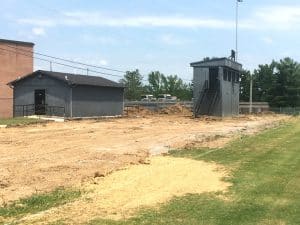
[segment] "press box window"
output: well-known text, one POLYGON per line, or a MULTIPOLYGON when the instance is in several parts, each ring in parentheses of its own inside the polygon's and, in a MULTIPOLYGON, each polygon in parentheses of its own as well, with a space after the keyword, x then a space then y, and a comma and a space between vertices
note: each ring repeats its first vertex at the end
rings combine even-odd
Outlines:
POLYGON ((224 81, 227 81, 228 77, 228 70, 226 69, 224 69, 223 78, 224 81))
POLYGON ((232 71, 228 72, 228 81, 231 82, 232 78, 232 72, 230 72, 232 71))

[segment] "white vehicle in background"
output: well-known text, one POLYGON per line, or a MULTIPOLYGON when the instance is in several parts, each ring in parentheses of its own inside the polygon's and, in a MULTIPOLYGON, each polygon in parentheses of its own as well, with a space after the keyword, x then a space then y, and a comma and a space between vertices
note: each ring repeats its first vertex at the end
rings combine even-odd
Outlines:
POLYGON ((171 101, 169 102, 177 101, 177 97, 176 96, 172 96, 169 94, 162 94, 158 95, 158 96, 157 100, 162 102, 171 101))
POLYGON ((141 101, 148 101, 148 102, 152 101, 156 101, 156 97, 155 99, 153 95, 142 95, 141 97, 141 101))

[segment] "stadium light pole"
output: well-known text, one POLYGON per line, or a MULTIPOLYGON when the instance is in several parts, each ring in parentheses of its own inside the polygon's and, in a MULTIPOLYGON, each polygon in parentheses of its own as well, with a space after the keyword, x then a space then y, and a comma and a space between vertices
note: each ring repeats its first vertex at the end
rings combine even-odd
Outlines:
POLYGON ((235 45, 236 49, 236 62, 238 59, 238 25, 239 19, 238 21, 239 17, 239 3, 243 2, 243 0, 236 0, 236 47, 235 45))
MULTIPOLYGON (((244 1, 242 0, 236 0, 236 62, 238 59, 238 25, 239 19, 238 21, 239 17, 239 3, 241 3, 244 1)), ((253 87, 253 78, 251 74, 250 75, 250 88, 249 105, 249 111, 250 115, 252 112, 252 108, 253 102, 252 103, 253 87)))

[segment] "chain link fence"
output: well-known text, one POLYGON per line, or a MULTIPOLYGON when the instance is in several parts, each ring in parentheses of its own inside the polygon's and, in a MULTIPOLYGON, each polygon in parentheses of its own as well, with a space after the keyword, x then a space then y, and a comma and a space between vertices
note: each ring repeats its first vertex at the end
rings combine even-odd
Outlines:
POLYGON ((270 110, 272 112, 279 114, 295 115, 300 115, 300 107, 270 107, 269 111, 270 110))

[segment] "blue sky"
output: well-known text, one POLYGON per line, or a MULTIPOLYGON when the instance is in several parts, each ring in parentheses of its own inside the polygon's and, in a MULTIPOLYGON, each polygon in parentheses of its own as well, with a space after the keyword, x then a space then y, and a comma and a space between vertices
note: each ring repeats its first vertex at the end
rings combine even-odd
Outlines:
MULTIPOLYGON (((0 38, 35 42, 35 51, 51 55, 123 70, 131 70, 138 68, 145 75, 154 70, 158 70, 167 75, 176 74, 186 80, 191 80, 193 70, 189 67, 189 63, 200 60, 207 56, 212 57, 220 57, 229 56, 230 50, 235 48, 235 0, 146 0, 50 0, 2 0, 0 10, 0 38)), ((240 4, 239 49, 239 60, 246 69, 254 70, 258 64, 269 63, 274 59, 279 59, 289 56, 300 62, 300 0, 245 0, 240 4)), ((35 69, 49 69, 49 65, 37 60, 35 60, 35 69)), ((80 73, 80 72, 54 65, 54 70, 61 70, 80 73)), ((112 77, 106 76, 107 78, 116 79, 112 77)))

